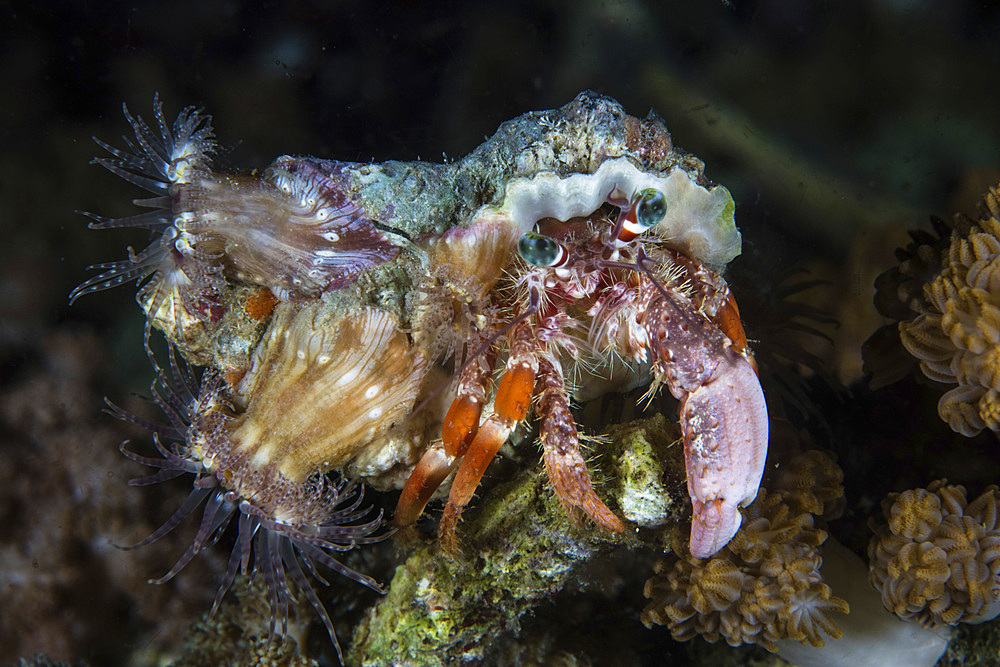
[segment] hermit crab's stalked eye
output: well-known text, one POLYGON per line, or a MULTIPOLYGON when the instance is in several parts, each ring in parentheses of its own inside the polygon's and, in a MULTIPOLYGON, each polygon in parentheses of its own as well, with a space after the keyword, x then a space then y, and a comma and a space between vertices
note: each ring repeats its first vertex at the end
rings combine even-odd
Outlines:
POLYGON ((523 234, 518 243, 518 251, 521 257, 529 264, 536 266, 556 266, 565 261, 566 253, 564 249, 557 241, 536 232, 528 232, 523 234))
POLYGON ((650 228, 662 221, 666 214, 666 200, 664 194, 658 190, 651 188, 640 191, 636 196, 635 205, 636 215, 636 219, 638 226, 645 230, 650 228))
POLYGON ((664 220, 667 210, 666 197, 661 191, 653 188, 647 188, 637 192, 628 205, 623 207, 617 225, 617 239, 622 242, 629 242, 664 220))

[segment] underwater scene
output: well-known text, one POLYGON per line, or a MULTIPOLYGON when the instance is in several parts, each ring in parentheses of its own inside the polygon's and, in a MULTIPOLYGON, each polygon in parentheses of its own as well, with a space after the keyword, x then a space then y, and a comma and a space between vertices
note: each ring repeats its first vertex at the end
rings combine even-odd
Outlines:
POLYGON ((9 4, 1 7, 3 110, 0 364, 0 665, 170 665, 923 666, 1000 665, 1000 8, 987 3, 880 0, 822 3, 587 0, 581 2, 9 4))

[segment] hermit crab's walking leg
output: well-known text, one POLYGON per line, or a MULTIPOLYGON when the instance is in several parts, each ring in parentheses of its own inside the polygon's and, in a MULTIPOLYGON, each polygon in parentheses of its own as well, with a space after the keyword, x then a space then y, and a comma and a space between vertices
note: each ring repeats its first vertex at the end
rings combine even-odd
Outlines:
POLYGON ((494 412, 479 428, 470 444, 453 481, 451 490, 438 527, 439 542, 446 551, 456 551, 455 532, 463 508, 471 499, 486 469, 515 426, 525 418, 530 407, 538 364, 531 328, 526 324, 520 323, 512 329, 510 336, 510 354, 494 400, 494 412))
POLYGON ((468 361, 460 376, 457 394, 447 413, 442 428, 442 439, 432 444, 426 451, 409 477, 401 493, 393 518, 394 525, 401 527, 415 523, 434 492, 454 469, 468 449, 479 429, 481 413, 489 391, 496 354, 495 348, 491 345, 483 354, 477 354, 479 347, 486 343, 481 339, 473 339, 467 346, 469 353, 477 355, 468 361))
POLYGON ((556 494, 569 516, 576 516, 580 509, 597 523, 607 529, 616 532, 624 531, 624 525, 597 495, 593 488, 585 461, 579 449, 579 439, 564 382, 559 362, 549 354, 542 354, 539 359, 539 369, 536 384, 536 393, 539 397, 536 411, 540 419, 540 437, 547 473, 556 494))

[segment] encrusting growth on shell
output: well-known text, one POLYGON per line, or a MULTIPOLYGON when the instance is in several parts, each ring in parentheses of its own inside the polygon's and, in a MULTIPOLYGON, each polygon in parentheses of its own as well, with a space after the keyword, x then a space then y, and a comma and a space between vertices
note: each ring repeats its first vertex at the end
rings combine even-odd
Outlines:
POLYGON ((927 377, 936 381, 957 386, 943 395, 938 404, 939 414, 953 430, 967 436, 975 436, 985 428, 1000 433, 1000 185, 987 194, 984 201, 986 212, 976 225, 965 235, 953 233, 950 246, 942 255, 943 269, 923 288, 926 310, 914 319, 899 323, 900 338, 906 349, 920 360, 920 368, 927 377))
POLYGON ((517 227, 496 221, 484 221, 467 228, 457 228, 426 241, 427 259, 426 277, 420 285, 413 316, 415 345, 426 350, 431 359, 445 359, 457 352, 461 353, 469 337, 468 332, 475 329, 482 330, 486 334, 492 334, 492 322, 501 319, 495 308, 490 302, 489 293, 501 278, 512 259, 511 249, 517 242, 517 227))
POLYGON ((773 492, 762 487, 755 501, 743 511, 743 525, 728 545, 708 560, 689 556, 682 540, 675 539, 674 550, 681 558, 674 562, 660 561, 643 594, 651 600, 641 615, 645 626, 666 625, 674 638, 683 642, 701 634, 709 643, 724 639, 731 645, 759 644, 771 651, 778 651, 776 642, 786 639, 823 647, 825 636, 836 639, 842 636, 834 618, 849 611, 847 602, 833 594, 820 575, 821 548, 828 534, 814 525, 818 516, 832 516, 843 497, 842 472, 826 454, 811 450, 790 461, 787 471, 775 481, 773 492))
POLYGON ((915 618, 925 624, 956 624, 962 622, 982 622, 1000 615, 1000 490, 997 486, 990 486, 977 498, 968 503, 964 487, 947 484, 946 480, 937 480, 924 489, 915 489, 891 494, 882 501, 883 521, 870 520, 875 534, 869 545, 870 581, 880 591, 885 607, 902 618, 915 618))

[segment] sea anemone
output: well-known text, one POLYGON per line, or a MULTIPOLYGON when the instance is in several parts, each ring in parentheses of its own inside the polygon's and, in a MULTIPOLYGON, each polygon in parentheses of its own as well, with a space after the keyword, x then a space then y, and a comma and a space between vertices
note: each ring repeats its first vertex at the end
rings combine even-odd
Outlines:
POLYGON ((70 292, 71 302, 83 295, 134 280, 142 283, 137 298, 149 321, 176 342, 186 341, 198 329, 217 323, 224 314, 227 279, 266 287, 280 300, 318 297, 325 291, 344 287, 365 271, 395 257, 399 250, 382 235, 368 215, 350 199, 338 175, 344 163, 300 157, 281 156, 262 172, 244 176, 213 173, 210 158, 216 148, 210 116, 190 106, 182 111, 171 129, 166 122, 158 97, 154 97, 154 114, 159 135, 125 108, 125 116, 135 132, 135 142, 123 137, 128 150, 119 150, 95 138, 96 142, 114 157, 94 160, 116 175, 158 196, 135 202, 154 210, 117 220, 90 214, 92 228, 140 227, 161 234, 141 253, 130 252, 127 260, 90 266, 101 271, 70 292))
POLYGON ((881 594, 884 607, 902 618, 915 618, 923 624, 948 624, 983 622, 996 617, 1000 612, 1000 490, 991 485, 977 498, 968 503, 963 486, 948 485, 946 480, 937 480, 924 488, 889 494, 882 502, 884 520, 871 520, 875 534, 869 545, 870 580, 881 594))
POLYGON ((140 285, 136 298, 150 320, 166 331, 176 333, 182 340, 192 327, 216 321, 221 317, 221 295, 225 285, 218 253, 198 248, 200 237, 178 226, 185 218, 176 208, 180 190, 210 174, 210 157, 217 149, 210 117, 192 106, 182 110, 171 128, 166 122, 158 96, 154 96, 154 115, 159 132, 158 137, 140 117, 131 115, 124 104, 123 111, 135 134, 134 142, 123 136, 127 150, 117 149, 95 137, 94 141, 114 157, 95 157, 94 162, 156 196, 134 202, 151 210, 115 220, 86 212, 92 230, 131 227, 147 229, 160 235, 138 254, 129 247, 127 260, 91 265, 88 269, 101 271, 76 287, 69 295, 70 304, 85 294, 107 289, 134 280, 140 285))
POLYGON ((134 461, 158 469, 157 473, 129 481, 134 487, 158 483, 189 473, 195 476, 191 493, 169 519, 148 537, 127 549, 148 545, 167 534, 204 504, 201 521, 193 542, 168 573, 150 583, 162 584, 172 578, 206 547, 218 541, 234 518, 237 525, 234 546, 212 608, 214 613, 239 572, 263 578, 270 606, 270 636, 286 634, 289 602, 294 599, 292 584, 305 595, 323 622, 339 655, 340 649, 331 619, 304 571, 326 584, 318 570, 317 563, 381 593, 378 582, 343 563, 336 556, 357 546, 381 541, 388 533, 379 533, 383 517, 363 502, 363 487, 318 473, 303 480, 289 479, 274 461, 262 462, 225 444, 234 416, 220 374, 207 370, 199 382, 193 371, 169 348, 169 374, 156 363, 149 346, 148 328, 145 344, 157 376, 151 389, 153 400, 168 418, 169 424, 156 423, 136 416, 110 403, 112 415, 150 430, 160 457, 143 457, 122 447, 122 453, 134 461))

